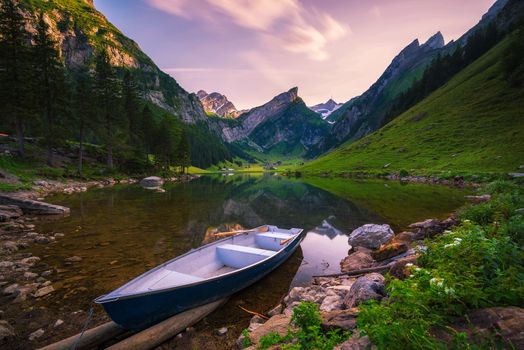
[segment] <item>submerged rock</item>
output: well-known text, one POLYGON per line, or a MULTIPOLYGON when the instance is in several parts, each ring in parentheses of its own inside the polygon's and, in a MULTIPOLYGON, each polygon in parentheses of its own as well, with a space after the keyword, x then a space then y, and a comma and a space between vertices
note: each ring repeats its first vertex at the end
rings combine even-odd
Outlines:
POLYGON ((349 239, 349 244, 355 247, 361 246, 370 249, 375 249, 379 248, 383 244, 388 242, 394 237, 394 233, 390 226, 386 224, 381 225, 373 224, 366 224, 356 229, 350 234, 349 239))
POLYGON ((41 337, 45 332, 42 328, 39 329, 29 335, 28 339, 31 341, 35 340, 36 339, 41 337))
POLYGON ((0 320, 0 342, 4 342, 11 338, 15 337, 15 331, 13 327, 6 321, 4 320, 0 320))

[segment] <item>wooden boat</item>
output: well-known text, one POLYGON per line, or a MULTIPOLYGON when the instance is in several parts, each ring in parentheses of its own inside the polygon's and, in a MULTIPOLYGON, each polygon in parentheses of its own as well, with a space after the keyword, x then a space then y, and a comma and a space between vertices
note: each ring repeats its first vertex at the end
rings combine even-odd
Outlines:
POLYGON ((299 245, 304 233, 302 229, 294 228, 288 230, 269 225, 265 225, 244 233, 234 235, 203 246, 173 259, 145 273, 106 295, 95 298, 95 303, 102 305, 112 320, 125 329, 138 330, 148 327, 173 315, 195 307, 215 301, 231 295, 254 283, 269 273, 289 258, 299 245))

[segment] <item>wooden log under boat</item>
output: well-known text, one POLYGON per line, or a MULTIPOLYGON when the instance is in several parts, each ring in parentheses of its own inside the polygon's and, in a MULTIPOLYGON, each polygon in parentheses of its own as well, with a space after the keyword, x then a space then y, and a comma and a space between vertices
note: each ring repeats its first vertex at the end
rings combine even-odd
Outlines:
POLYGON ((126 332, 126 331, 115 323, 111 321, 91 329, 85 331, 81 338, 78 340, 81 334, 80 333, 55 343, 51 344, 39 349, 40 350, 70 350, 78 339, 75 350, 80 350, 92 348, 104 343, 126 332))
POLYGON ((188 310, 165 320, 147 329, 135 334, 124 340, 105 349, 107 350, 149 350, 161 344, 184 330, 188 327, 193 325, 226 302, 228 297, 208 304, 188 310))

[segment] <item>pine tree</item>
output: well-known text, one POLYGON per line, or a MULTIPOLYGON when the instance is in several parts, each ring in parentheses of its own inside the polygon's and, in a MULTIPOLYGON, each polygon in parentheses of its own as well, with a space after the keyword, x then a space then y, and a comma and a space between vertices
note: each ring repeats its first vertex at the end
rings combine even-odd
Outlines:
POLYGON ((106 146, 107 158, 107 167, 112 170, 114 168, 113 155, 117 134, 122 123, 121 112, 119 109, 121 95, 119 90, 120 85, 118 81, 114 70, 110 63, 107 52, 104 50, 97 56, 95 76, 95 92, 97 99, 98 112, 101 119, 102 129, 102 137, 106 146))
POLYGON ((142 105, 137 86, 129 70, 126 70, 122 83, 122 92, 123 112, 128 121, 130 138, 129 139, 132 147, 139 151, 144 151, 144 146, 142 142, 143 139, 141 127, 142 111, 142 105))
POLYGON ((169 174, 171 171, 171 165, 176 162, 177 142, 179 137, 177 133, 175 118, 171 115, 165 114, 156 129, 155 138, 155 150, 154 152, 157 165, 163 170, 165 174, 169 174))
POLYGON ((85 70, 78 73, 73 100, 73 116, 72 114, 73 129, 76 130, 79 143, 78 158, 78 167, 77 165, 78 174, 81 175, 83 170, 84 144, 87 131, 92 128, 96 115, 94 107, 95 102, 93 96, 93 83, 92 78, 89 72, 85 70))
POLYGON ((37 33, 35 37, 34 58, 34 65, 36 73, 36 94, 39 116, 41 116, 43 141, 47 149, 47 162, 49 166, 53 166, 53 148, 59 146, 64 142, 66 129, 64 127, 68 112, 67 105, 68 100, 66 97, 69 91, 65 75, 65 70, 62 64, 56 44, 48 33, 49 27, 45 21, 43 14, 40 14, 37 26, 37 33))
POLYGON ((25 157, 24 138, 24 133, 26 125, 31 119, 33 115, 32 75, 32 70, 30 58, 30 49, 27 34, 24 29, 24 20, 19 11, 18 4, 10 0, 1 0, 0 13, 0 116, 12 126, 16 133, 18 145, 18 152, 21 157, 25 157))
POLYGON ((140 128, 141 132, 141 141, 144 147, 147 162, 149 162, 149 154, 151 154, 155 148, 155 140, 156 126, 153 114, 149 106, 145 105, 142 111, 140 128))
POLYGON ((180 138, 180 141, 177 148, 176 162, 177 164, 181 169, 181 173, 185 174, 186 173, 186 169, 191 165, 190 148, 189 143, 187 136, 185 132, 183 132, 180 138))

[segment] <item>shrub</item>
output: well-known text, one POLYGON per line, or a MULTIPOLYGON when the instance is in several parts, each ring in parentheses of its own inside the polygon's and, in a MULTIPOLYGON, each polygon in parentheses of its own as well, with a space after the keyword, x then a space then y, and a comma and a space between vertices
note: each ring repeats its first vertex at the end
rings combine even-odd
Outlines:
POLYGON ((403 169, 401 171, 400 169, 399 176, 401 177, 405 177, 409 176, 409 172, 407 170, 403 169))

